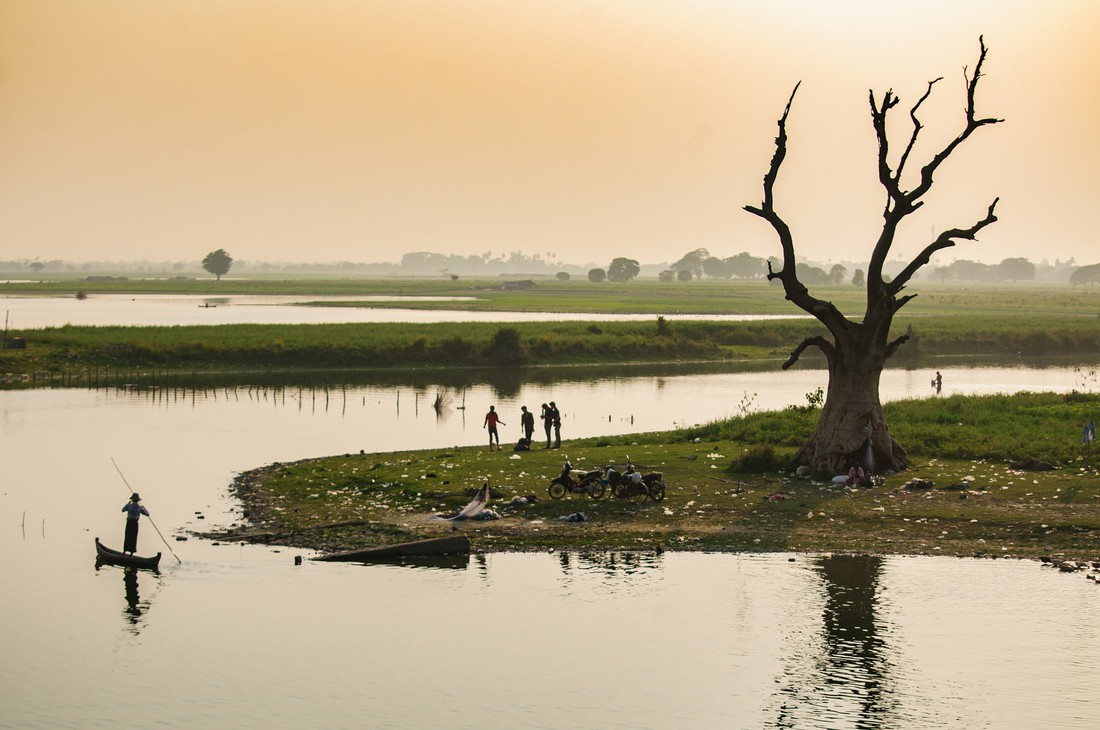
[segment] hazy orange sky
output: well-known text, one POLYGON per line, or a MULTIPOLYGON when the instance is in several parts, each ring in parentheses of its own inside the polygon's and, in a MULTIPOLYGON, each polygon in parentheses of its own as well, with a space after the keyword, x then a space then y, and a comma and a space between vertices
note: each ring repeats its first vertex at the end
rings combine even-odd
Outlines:
POLYGON ((617 255, 657 264, 703 246, 717 256, 779 254, 771 228, 741 207, 761 200, 761 179, 772 153, 775 123, 795 83, 802 81, 789 121, 790 151, 777 188, 777 207, 793 226, 800 255, 817 261, 866 260, 881 220, 883 197, 877 181, 867 91, 899 93, 894 149, 903 148, 909 109, 932 78, 944 76, 925 108, 920 161, 960 130, 965 99, 963 67, 974 67, 982 33, 990 50, 978 98, 979 115, 1003 117, 1006 123, 981 129, 942 169, 932 195, 899 240, 895 256, 911 257, 939 228, 972 225, 998 195, 1000 221, 971 242, 937 255, 936 265, 963 257, 994 263, 1011 256, 1096 263, 1100 156, 1100 3, 1095 0, 928 0, 919 3, 878 0, 625 0, 614 2, 555 0, 0 0, 0 259, 195 260, 221 246, 240 260, 395 262, 407 251, 497 255, 517 250, 570 263, 604 265, 617 255))

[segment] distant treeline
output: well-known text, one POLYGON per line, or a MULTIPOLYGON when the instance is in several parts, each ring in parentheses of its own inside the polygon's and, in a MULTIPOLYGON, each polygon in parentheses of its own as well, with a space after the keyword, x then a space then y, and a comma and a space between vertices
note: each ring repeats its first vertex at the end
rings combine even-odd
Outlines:
MULTIPOLYGON (((645 263, 621 257, 609 257, 607 262, 566 263, 551 254, 528 254, 517 250, 503 254, 462 255, 427 252, 406 252, 399 262, 365 263, 346 261, 316 263, 233 260, 232 275, 271 275, 336 277, 437 276, 441 278, 521 276, 540 277, 588 277, 593 271, 606 270, 616 261, 632 261, 638 276, 658 278, 667 281, 758 279, 766 275, 769 261, 778 269, 777 257, 758 257, 745 252, 726 257, 714 255, 702 248, 688 252, 673 262, 645 263)), ((1078 266, 1074 260, 1035 263, 1025 258, 1007 258, 994 265, 964 259, 922 270, 923 277, 933 282, 1046 282, 1083 284, 1100 283, 1100 264, 1078 266)), ((206 276, 199 261, 95 261, 75 263, 62 260, 0 260, 0 271, 9 276, 45 277, 50 276, 144 276, 173 277, 206 276)), ((861 287, 865 274, 866 262, 821 263, 807 259, 799 263, 799 279, 807 285, 838 284, 848 282, 861 287)), ((904 261, 887 262, 883 273, 894 276, 904 265, 904 261)))

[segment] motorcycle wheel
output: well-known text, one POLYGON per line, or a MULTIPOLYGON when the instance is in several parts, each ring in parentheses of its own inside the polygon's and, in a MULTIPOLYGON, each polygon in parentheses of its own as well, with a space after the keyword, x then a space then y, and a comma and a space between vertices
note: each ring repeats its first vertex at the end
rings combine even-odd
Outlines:
POLYGON ((635 504, 645 502, 648 498, 648 490, 645 485, 640 484, 635 486, 630 487, 628 497, 631 502, 635 504))
POLYGON ((556 481, 551 483, 548 489, 549 496, 554 499, 561 499, 566 493, 565 486, 561 483, 556 481))
POLYGON ((594 500, 599 500, 604 497, 606 488, 603 482, 597 482, 589 486, 589 495, 594 500))
POLYGON ((661 502, 665 497, 666 487, 663 481, 659 481, 659 480, 650 485, 650 491, 649 495, 652 500, 656 502, 661 502))

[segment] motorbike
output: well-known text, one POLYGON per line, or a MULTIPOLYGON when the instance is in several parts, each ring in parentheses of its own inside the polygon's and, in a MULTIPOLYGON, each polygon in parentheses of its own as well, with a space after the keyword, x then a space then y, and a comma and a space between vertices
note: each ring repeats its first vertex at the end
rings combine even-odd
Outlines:
POLYGON ((549 496, 554 499, 560 499, 568 493, 575 493, 586 494, 595 500, 603 498, 606 490, 606 484, 603 479, 603 470, 599 468, 588 472, 575 471, 572 464, 567 460, 563 463, 563 469, 560 475, 550 482, 548 489, 549 496))
POLYGON ((634 503, 640 503, 648 499, 658 503, 664 499, 666 490, 662 472, 650 472, 645 474, 639 473, 629 459, 625 471, 620 473, 612 466, 605 467, 605 480, 615 497, 628 500, 634 503))

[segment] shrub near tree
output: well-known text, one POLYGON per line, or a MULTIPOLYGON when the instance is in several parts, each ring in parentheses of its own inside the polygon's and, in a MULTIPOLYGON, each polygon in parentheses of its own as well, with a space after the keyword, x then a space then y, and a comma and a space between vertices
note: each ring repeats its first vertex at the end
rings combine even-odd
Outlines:
POLYGON ((598 283, 603 282, 607 277, 605 270, 598 268, 589 270, 588 275, 589 282, 598 283))

